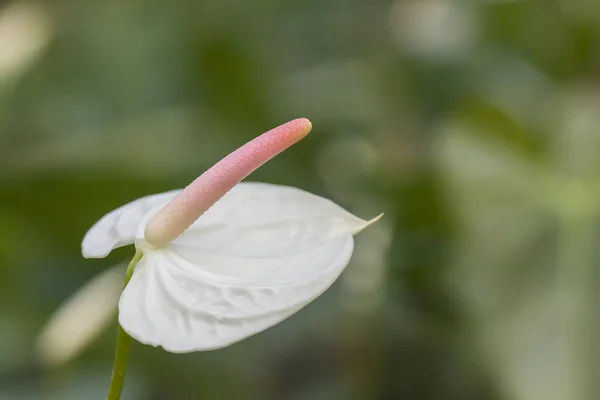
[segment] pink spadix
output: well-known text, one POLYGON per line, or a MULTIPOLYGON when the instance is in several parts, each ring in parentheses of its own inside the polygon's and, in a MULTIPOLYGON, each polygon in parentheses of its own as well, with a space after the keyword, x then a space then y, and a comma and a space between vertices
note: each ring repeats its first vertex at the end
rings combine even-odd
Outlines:
POLYGON ((301 118, 293 120, 271 130, 249 142, 224 158, 197 178, 169 203, 149 222, 145 232, 145 241, 158 248, 166 247, 171 241, 181 234, 215 203, 237 184, 265 163, 306 136, 310 132, 312 125, 308 119, 301 118))

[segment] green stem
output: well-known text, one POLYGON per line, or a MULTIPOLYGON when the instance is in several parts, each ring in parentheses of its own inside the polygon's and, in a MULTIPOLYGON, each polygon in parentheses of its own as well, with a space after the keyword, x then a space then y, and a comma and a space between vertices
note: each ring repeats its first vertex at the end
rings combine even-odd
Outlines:
POLYGON ((595 311, 593 307, 594 299, 594 264, 593 255, 595 247, 594 234, 594 219, 586 215, 568 214, 562 217, 562 233, 559 245, 561 252, 559 268, 560 283, 559 290, 562 312, 562 325, 565 335, 567 376, 565 378, 569 388, 569 398, 575 400, 591 400, 595 398, 595 366, 594 343, 595 339, 594 318, 595 311))
MULTIPOLYGON (((120 399, 125 377, 129 353, 129 347, 132 339, 123 329, 119 323, 115 354, 109 391, 107 396, 107 400, 118 400, 120 399)), ((139 262, 143 255, 142 251, 137 249, 135 254, 128 266, 126 272, 124 287, 129 283, 136 265, 139 262)))

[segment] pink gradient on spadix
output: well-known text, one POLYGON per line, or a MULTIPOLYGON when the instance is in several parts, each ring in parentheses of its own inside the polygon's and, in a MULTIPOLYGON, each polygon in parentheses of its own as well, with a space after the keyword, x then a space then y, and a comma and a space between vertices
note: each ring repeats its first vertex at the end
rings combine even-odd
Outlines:
POLYGON ((181 234, 215 203, 237 184, 265 163, 306 136, 310 132, 312 125, 308 119, 300 118, 288 122, 265 133, 244 145, 224 158, 197 178, 169 203, 149 222, 145 232, 145 240, 150 244, 158 248, 166 247, 171 241, 181 234))

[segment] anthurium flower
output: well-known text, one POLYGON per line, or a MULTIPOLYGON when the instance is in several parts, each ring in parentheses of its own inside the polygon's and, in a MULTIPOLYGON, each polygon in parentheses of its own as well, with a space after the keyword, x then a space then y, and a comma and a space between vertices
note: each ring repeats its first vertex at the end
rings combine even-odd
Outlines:
POLYGON ((274 129, 246 144, 209 169, 186 188, 141 198, 114 210, 99 220, 87 233, 82 244, 83 255, 88 258, 104 257, 114 248, 133 243, 144 253, 120 298, 119 305, 119 323, 127 333, 142 343, 162 347, 166 350, 177 353, 216 349, 229 345, 266 329, 286 319, 323 293, 340 275, 350 260, 353 250, 353 236, 378 219, 366 221, 351 214, 331 201, 296 188, 264 183, 240 182, 258 167, 308 134, 312 126, 307 119, 297 119, 274 129))

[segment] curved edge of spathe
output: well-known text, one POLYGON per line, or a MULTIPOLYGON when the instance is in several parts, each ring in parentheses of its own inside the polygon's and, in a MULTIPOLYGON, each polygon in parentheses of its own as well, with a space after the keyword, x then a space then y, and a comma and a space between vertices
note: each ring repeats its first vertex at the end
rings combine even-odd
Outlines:
POLYGON ((360 233, 367 228, 379 221, 384 215, 384 213, 382 213, 370 220, 366 221, 365 222, 362 226, 353 231, 352 234, 354 236, 360 233))

